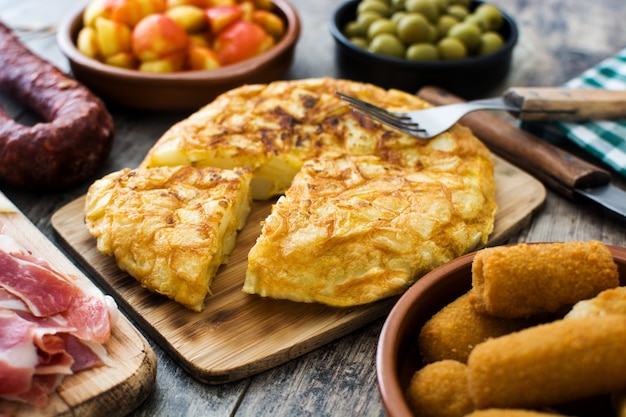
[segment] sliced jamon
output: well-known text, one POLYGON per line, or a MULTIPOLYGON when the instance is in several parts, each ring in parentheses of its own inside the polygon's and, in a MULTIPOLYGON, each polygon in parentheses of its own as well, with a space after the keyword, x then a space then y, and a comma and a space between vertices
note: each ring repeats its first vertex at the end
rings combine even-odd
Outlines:
POLYGON ((0 287, 17 296, 27 305, 33 314, 40 317, 59 313, 67 310, 76 292, 76 287, 65 280, 59 278, 58 274, 54 273, 50 268, 46 268, 25 258, 33 256, 17 254, 0 251, 0 287))
POLYGON ((74 359, 71 354, 67 351, 66 344, 66 340, 63 335, 49 334, 45 334, 42 338, 35 338, 34 341, 38 348, 38 356, 39 360, 35 370, 35 375, 45 375, 58 374, 69 375, 73 374, 72 367, 74 363, 74 359))
POLYGON ((16 296, 2 288, 0 288, 0 308, 3 308, 15 311, 21 311, 28 312, 29 310, 26 304, 16 296))
POLYGON ((56 271, 44 260, 35 257, 10 237, 0 234, 0 398, 27 403, 38 408, 46 407, 49 395, 62 383, 64 377, 80 371, 111 363, 103 344, 110 336, 112 324, 119 314, 115 302, 86 281, 56 271))
POLYGON ((65 375, 57 374, 53 374, 51 375, 34 375, 31 381, 31 386, 30 390, 24 393, 11 395, 0 396, 5 399, 13 401, 23 402, 38 408, 45 408, 48 403, 49 396, 51 395, 62 382, 65 375))
POLYGON ((67 351, 72 357, 74 361, 71 368, 72 372, 78 372, 100 366, 104 364, 112 365, 112 363, 103 345, 98 343, 85 341, 73 336, 70 334, 63 335, 66 340, 66 347, 67 351))
POLYGON ((37 348, 33 343, 34 334, 36 325, 21 318, 19 315, 12 311, 4 309, 0 309, 0 395, 25 393, 31 388, 31 380, 35 372, 35 367, 38 362, 37 348))

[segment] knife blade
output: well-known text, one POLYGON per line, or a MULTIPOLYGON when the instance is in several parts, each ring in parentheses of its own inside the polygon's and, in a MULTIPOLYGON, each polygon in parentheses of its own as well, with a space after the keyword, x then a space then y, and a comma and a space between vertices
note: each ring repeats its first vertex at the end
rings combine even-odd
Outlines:
MULTIPOLYGON (((554 191, 575 201, 581 197, 596 204, 626 219, 626 192, 611 183, 612 178, 609 172, 543 140, 532 134, 517 127, 500 117, 488 111, 476 111, 463 117, 459 122, 470 128, 476 136, 484 142, 490 150, 534 176, 554 191)), ((434 105, 443 105, 463 102, 463 100, 449 92, 436 87, 426 86, 418 91, 417 96, 434 105)))
POLYGON ((603 186, 583 189, 575 189, 576 193, 603 206, 607 209, 623 217, 626 212, 626 192, 610 183, 603 186))

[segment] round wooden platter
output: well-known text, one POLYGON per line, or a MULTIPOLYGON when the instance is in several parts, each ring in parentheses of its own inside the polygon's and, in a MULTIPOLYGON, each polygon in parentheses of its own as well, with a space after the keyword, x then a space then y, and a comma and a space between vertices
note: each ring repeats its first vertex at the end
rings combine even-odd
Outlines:
MULTIPOLYGON (((114 417, 127 415, 142 402, 154 388, 157 368, 156 355, 146 340, 121 312, 113 326, 110 339, 104 345, 112 362, 110 366, 103 366, 67 376, 54 394, 50 396, 48 406, 42 409, 11 401, 0 400, 0 414, 18 417, 27 416, 68 416, 82 415, 94 417, 114 417)), ((81 271, 16 208, 0 192, 0 233, 11 236, 36 256, 44 259, 54 268, 61 272, 75 276, 79 279, 91 282, 81 271)))
MULTIPOLYGON (((89 235, 84 224, 84 196, 63 207, 52 216, 52 224, 61 239, 86 269, 93 273, 94 279, 111 293, 129 316, 191 375, 204 383, 217 384, 241 379, 279 365, 359 328, 388 313, 398 298, 394 298, 367 305, 344 309, 332 308, 318 304, 295 303, 282 300, 273 300, 245 294, 241 291, 247 266, 247 255, 260 233, 260 223, 270 212, 271 202, 255 202, 245 227, 239 234, 235 248, 227 264, 221 268, 213 283, 213 293, 202 312, 195 313, 164 297, 148 292, 138 282, 118 268, 113 259, 98 252, 94 238, 89 235)), ((532 213, 543 204, 547 192, 538 180, 494 155, 497 192, 496 198, 499 208, 494 231, 489 244, 499 244, 530 221, 532 213)))

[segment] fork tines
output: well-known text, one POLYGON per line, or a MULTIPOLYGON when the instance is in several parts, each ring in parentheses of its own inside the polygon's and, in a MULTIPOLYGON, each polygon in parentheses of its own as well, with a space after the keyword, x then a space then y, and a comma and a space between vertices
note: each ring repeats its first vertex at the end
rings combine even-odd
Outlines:
POLYGON ((416 132, 423 132, 424 130, 419 128, 418 124, 411 121, 410 117, 404 115, 392 113, 382 108, 352 96, 336 91, 336 94, 349 104, 356 111, 364 115, 382 123, 409 134, 413 134, 416 132))

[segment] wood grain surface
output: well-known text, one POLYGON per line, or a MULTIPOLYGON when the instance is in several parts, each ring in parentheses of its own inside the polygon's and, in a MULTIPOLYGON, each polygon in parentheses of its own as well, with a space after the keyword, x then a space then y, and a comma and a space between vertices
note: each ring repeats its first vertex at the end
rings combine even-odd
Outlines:
MULTIPOLYGON (((134 417, 185 416, 255 417, 259 416, 288 417, 387 416, 378 393, 376 362, 377 344, 385 318, 381 317, 367 325, 295 359, 249 378, 227 384, 206 384, 196 380, 179 366, 178 359, 173 357, 145 332, 158 358, 156 387, 151 395, 130 414, 134 417)), ((507 79, 492 91, 485 91, 485 97, 495 96, 514 86, 558 86, 626 47, 626 3, 622 0, 596 0, 588 2, 574 2, 570 0, 491 0, 514 17, 519 25, 520 36, 507 79)), ((609 216, 595 205, 563 198, 546 179, 539 179, 549 188, 545 202, 516 232, 511 234, 506 243, 598 239, 608 244, 626 246, 626 228, 623 220, 609 216)), ((22 40, 36 53, 52 62, 64 71, 69 71, 68 62, 56 45, 55 28, 73 7, 81 7, 88 0, 0 0, 0 19, 17 30, 22 40)), ((342 3, 335 0, 291 0, 302 18, 302 31, 293 65, 284 78, 291 79, 339 75, 334 53, 334 42, 327 28, 333 12, 342 3)), ((187 117, 187 113, 153 113, 110 107, 116 126, 115 144, 108 160, 98 171, 94 179, 125 167, 136 167, 159 136, 173 124, 187 117)), ((0 188, 45 235, 72 259, 73 255, 66 249, 51 225, 51 215, 86 192, 91 181, 63 192, 32 191, 1 184, 0 188)), ((37 115, 0 91, 0 105, 20 123, 31 124, 38 120, 37 115)), ((554 143, 594 163, 600 162, 563 139, 554 143)), ((613 178, 626 190, 626 179, 614 173, 613 178)), ((594 417, 613 415, 596 413, 594 417)))
MULTIPOLYGON (((80 262, 98 278, 100 283, 112 293, 130 316, 185 368, 189 373, 202 382, 213 384, 229 382, 244 378, 283 363, 344 335, 386 314, 396 301, 396 297, 367 305, 350 308, 333 308, 318 304, 310 304, 268 299, 244 294, 241 290, 247 267, 247 255, 260 233, 260 223, 270 212, 272 202, 255 202, 246 225, 239 235, 236 246, 227 265, 220 269, 214 281, 213 292, 201 313, 195 313, 166 298, 149 292, 141 287, 138 282, 118 268, 113 259, 98 252, 95 242, 84 226, 84 198, 79 198, 61 209, 52 216, 52 224, 61 238, 76 254, 80 262)), ((496 157, 497 202, 500 208, 489 244, 502 242, 518 229, 543 202, 546 195, 543 185, 532 177, 510 164, 496 157)))
MULTIPOLYGON (((47 409, 37 409, 30 406, 0 399, 0 414, 17 417, 26 416, 72 416, 77 415, 111 417, 126 415, 139 405, 153 389, 156 376, 156 355, 143 337, 121 313, 112 330, 111 338, 104 345, 113 364, 85 371, 66 377, 55 393, 51 396, 47 409)), ((0 218, 0 233, 11 236, 36 256, 44 259, 54 268, 64 273, 73 275, 82 280, 88 281, 87 277, 68 259, 17 209, 7 209, 11 205, 4 195, 0 193, 0 218)))
POLYGON ((512 87, 505 92, 503 96, 511 103, 515 103, 520 108, 521 112, 518 119, 528 121, 535 120, 578 121, 612 119, 623 119, 626 115, 626 90, 582 89, 569 89, 554 87, 512 87))

